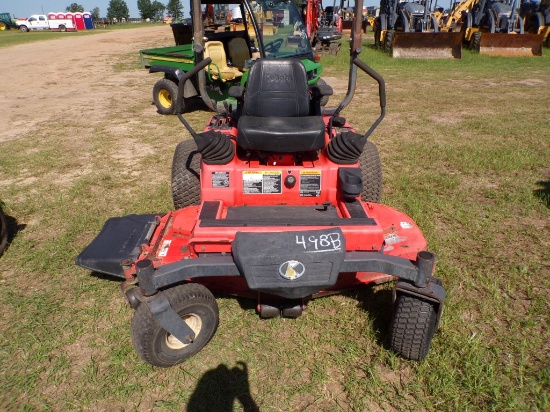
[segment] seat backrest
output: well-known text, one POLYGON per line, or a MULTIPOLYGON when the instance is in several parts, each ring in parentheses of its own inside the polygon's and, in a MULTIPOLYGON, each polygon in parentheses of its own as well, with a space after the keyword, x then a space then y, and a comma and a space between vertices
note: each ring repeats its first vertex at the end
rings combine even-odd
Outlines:
POLYGON ((245 39, 240 37, 231 39, 228 43, 228 53, 233 65, 240 69, 244 68, 246 61, 251 58, 250 51, 245 39))
POLYGON ((259 59, 252 64, 248 78, 243 110, 243 115, 262 117, 295 117, 308 116, 310 108, 310 97, 305 66, 299 60, 289 59, 272 60, 268 59, 259 59))
POLYGON ((204 56, 211 58, 213 63, 221 69, 227 67, 226 55, 224 48, 223 43, 219 41, 209 41, 205 43, 205 49, 204 56))

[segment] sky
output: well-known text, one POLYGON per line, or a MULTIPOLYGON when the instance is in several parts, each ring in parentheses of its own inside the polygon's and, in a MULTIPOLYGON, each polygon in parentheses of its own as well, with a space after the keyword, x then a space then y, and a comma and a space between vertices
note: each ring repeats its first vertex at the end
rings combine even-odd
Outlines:
MULTIPOLYGON (((75 2, 84 7, 85 11, 91 11, 97 6, 100 10, 100 15, 105 18, 110 0, 2 0, 0 3, 0 12, 7 12, 11 15, 19 18, 28 17, 33 14, 46 14, 49 12, 61 12, 65 11, 66 7, 75 2)), ((131 18, 139 18, 139 11, 137 7, 137 0, 125 0, 128 6, 131 18)), ((365 6, 380 5, 380 0, 363 0, 365 6)), ((189 0, 182 0, 185 16, 189 16, 189 0)), ((323 6, 332 5, 333 0, 323 0, 323 6)), ((167 4, 169 0, 159 0, 162 4, 167 4)), ((352 0, 349 4, 354 4, 352 0)))

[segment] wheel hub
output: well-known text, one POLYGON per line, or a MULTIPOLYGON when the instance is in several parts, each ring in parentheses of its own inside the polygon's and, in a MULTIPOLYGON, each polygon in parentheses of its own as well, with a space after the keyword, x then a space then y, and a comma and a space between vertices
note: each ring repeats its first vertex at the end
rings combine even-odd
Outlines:
POLYGON ((159 103, 163 105, 165 108, 169 108, 172 104, 172 99, 170 94, 169 91, 165 90, 161 90, 159 93, 158 98, 159 96, 159 103))
MULTIPOLYGON (((197 338, 202 327, 202 321, 199 315, 193 314, 187 314, 182 316, 182 320, 192 329, 195 334, 195 339, 197 338)), ((171 334, 167 333, 166 338, 166 344, 170 349, 177 350, 185 348, 188 344, 181 343, 181 341, 171 334)))

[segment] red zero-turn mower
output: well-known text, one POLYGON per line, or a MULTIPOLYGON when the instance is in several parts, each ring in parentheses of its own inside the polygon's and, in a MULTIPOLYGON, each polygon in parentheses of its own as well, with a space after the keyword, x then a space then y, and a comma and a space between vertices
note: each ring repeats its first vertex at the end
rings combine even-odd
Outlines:
POLYGON ((195 154, 200 156, 200 205, 186 205, 177 194, 197 192, 192 178, 173 181, 175 200, 178 210, 162 215, 133 215, 109 219, 98 236, 77 258, 77 264, 88 269, 125 278, 121 289, 136 312, 132 322, 132 341, 136 350, 145 361, 163 367, 174 365, 199 352, 211 339, 218 327, 218 308, 212 292, 254 298, 261 317, 298 317, 309 299, 367 284, 384 282, 398 278, 394 288, 394 311, 390 329, 390 346, 407 359, 420 360, 426 356, 442 312, 445 293, 440 281, 433 276, 436 256, 426 250, 426 239, 410 217, 390 207, 378 204, 381 181, 378 152, 367 139, 385 114, 385 88, 383 80, 376 72, 359 59, 362 0, 358 0, 352 37, 348 92, 337 108, 321 113, 320 97, 333 93, 329 85, 308 86, 305 68, 300 61, 260 59, 251 65, 246 89, 234 86, 231 92, 238 102, 237 109, 214 115, 202 133, 196 133, 181 114, 184 83, 211 62, 208 58, 180 78, 177 108, 179 118, 197 143, 182 160, 180 142, 172 168, 189 167, 195 154), (378 82, 381 114, 365 135, 358 134, 339 114, 352 100, 358 67, 378 82))

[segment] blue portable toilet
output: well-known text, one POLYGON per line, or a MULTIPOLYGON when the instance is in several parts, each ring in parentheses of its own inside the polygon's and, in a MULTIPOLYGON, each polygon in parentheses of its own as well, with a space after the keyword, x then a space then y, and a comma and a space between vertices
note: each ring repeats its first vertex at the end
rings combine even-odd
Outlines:
POLYGON ((86 12, 84 14, 83 12, 83 17, 86 30, 87 29, 93 29, 94 27, 92 16, 90 13, 86 12))

